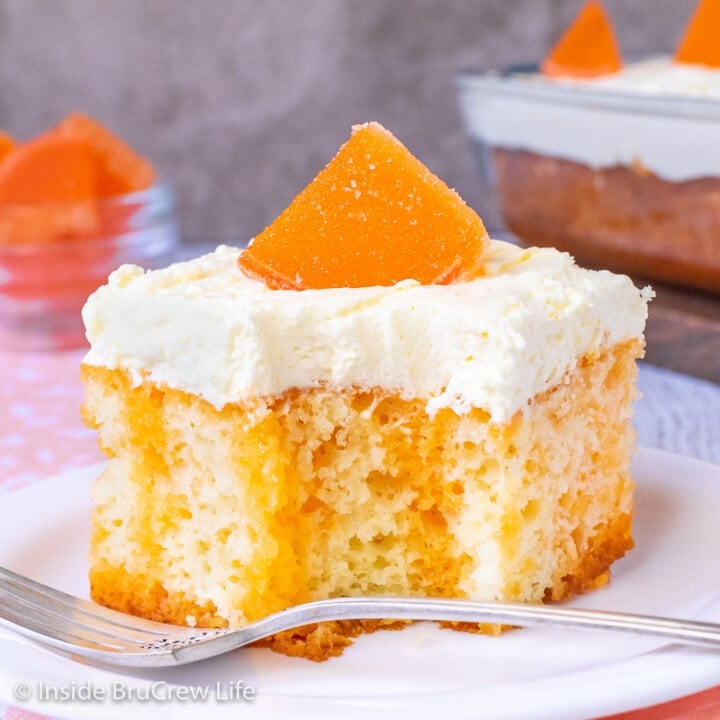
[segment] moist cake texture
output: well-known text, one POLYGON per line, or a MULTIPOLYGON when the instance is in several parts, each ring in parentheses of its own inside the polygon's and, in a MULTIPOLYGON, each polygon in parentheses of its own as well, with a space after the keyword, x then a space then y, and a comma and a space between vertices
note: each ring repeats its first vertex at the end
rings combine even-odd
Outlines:
MULTIPOLYGON (((222 247, 208 256, 152 273, 124 265, 89 299, 83 314, 92 348, 81 366, 86 389, 85 420, 97 430, 109 463, 94 485, 90 577, 93 598, 104 605, 156 619, 199 626, 240 626, 294 603, 340 595, 389 594, 540 602, 566 598, 606 582, 611 564, 632 546, 631 411, 649 291, 638 291, 627 277, 577 268, 570 256, 551 249, 524 249, 492 240, 481 277, 442 286, 406 280, 391 286, 275 291, 237 271, 238 249, 222 247)), ((321 659, 340 652, 352 636, 378 623, 333 623, 275 637, 269 645, 284 652, 321 659)))

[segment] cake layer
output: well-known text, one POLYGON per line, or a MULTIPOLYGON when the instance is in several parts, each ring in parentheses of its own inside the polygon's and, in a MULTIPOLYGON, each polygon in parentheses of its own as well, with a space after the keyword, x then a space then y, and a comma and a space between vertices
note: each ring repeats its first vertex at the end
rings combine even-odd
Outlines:
POLYGON ((720 291, 720 254, 717 249, 717 239, 720 235, 720 178, 705 179, 671 183, 654 176, 641 167, 594 169, 582 164, 522 151, 496 148, 493 153, 497 174, 498 198, 504 219, 512 232, 528 243, 551 246, 572 251, 579 261, 605 267, 610 265, 639 275, 702 288, 715 292, 720 291), (634 242, 628 238, 643 238, 634 242))
POLYGON ((486 258, 484 277, 449 285, 420 285, 411 279, 390 287, 349 288, 297 291, 271 290, 243 275, 237 268, 238 249, 225 247, 196 260, 147 273, 134 266, 123 266, 87 302, 83 315, 92 348, 84 363, 129 372, 136 384, 146 379, 158 385, 180 389, 202 397, 218 409, 229 403, 249 404, 262 414, 273 399, 294 388, 380 388, 406 399, 423 398, 430 416, 447 407, 460 414, 481 408, 497 423, 505 423, 536 395, 556 385, 576 367, 577 358, 623 341, 642 337, 649 293, 638 291, 627 277, 579 269, 570 256, 547 249, 523 249, 494 240, 486 258))
MULTIPOLYGON (((161 620, 204 626, 238 626, 300 601, 340 595, 381 594, 444 596, 535 602, 565 598, 606 581, 609 565, 631 546, 632 482, 628 474, 633 435, 629 422, 640 342, 631 340, 582 357, 563 381, 533 397, 523 412, 500 425, 478 408, 459 414, 446 407, 428 415, 426 398, 404 399, 383 388, 338 390, 327 387, 292 390, 270 400, 263 416, 242 405, 228 403, 220 410, 198 396, 148 380, 138 383, 126 370, 83 365, 86 422, 99 430, 100 443, 111 460, 95 485, 90 577, 94 599, 108 606, 161 620)), ((335 626, 328 637, 357 632, 358 626, 335 626)), ((286 649, 305 641, 283 637, 277 646, 286 649)))

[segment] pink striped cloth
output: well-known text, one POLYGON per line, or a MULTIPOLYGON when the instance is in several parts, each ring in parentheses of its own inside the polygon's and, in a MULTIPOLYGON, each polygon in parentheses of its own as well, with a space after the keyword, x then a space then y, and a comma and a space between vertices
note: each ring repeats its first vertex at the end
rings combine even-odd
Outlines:
MULTIPOLYGON (((95 433, 83 427, 79 415, 82 396, 78 369, 84 350, 53 353, 28 353, 6 352, 0 350, 0 395, 2 402, 0 409, 0 492, 7 492, 66 470, 87 465, 103 459, 97 447, 95 433)), ((0 719, 5 720, 48 720, 45 716, 0 701, 0 719)))
POLYGON ((1 717, 5 720, 48 720, 47 716, 37 714, 17 707, 5 705, 0 702, 0 712, 5 712, 1 717))
POLYGON ((84 466, 101 460, 94 431, 84 428, 80 418, 80 408, 82 397, 79 375, 79 364, 84 351, 71 351, 52 353, 24 353, 4 352, 0 350, 0 395, 2 402, 0 409, 0 492, 6 492, 65 470, 84 466))

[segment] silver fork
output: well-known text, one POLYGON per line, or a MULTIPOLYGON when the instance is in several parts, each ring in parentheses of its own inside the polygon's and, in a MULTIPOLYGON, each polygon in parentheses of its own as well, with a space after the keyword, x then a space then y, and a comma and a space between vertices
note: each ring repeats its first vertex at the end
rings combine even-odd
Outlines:
POLYGON ((231 651, 277 633, 317 622, 335 620, 381 619, 449 621, 527 626, 549 626, 600 631, 604 630, 658 637, 671 642, 720 648, 720 624, 557 606, 468 601, 464 600, 386 597, 339 598, 302 604, 269 616, 240 630, 188 628, 146 620, 108 609, 57 590, 0 567, 0 625, 32 639, 58 652, 104 665, 132 667, 166 667, 195 662, 231 651))

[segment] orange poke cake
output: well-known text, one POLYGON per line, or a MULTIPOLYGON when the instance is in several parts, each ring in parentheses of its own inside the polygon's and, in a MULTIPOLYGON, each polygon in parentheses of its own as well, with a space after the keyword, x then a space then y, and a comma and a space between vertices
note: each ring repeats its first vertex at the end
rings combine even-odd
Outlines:
MULTIPOLYGON (((245 250, 223 246, 208 255, 155 272, 124 265, 88 301, 83 312, 91 349, 83 363, 86 422, 97 429, 109 463, 95 483, 90 577, 92 597, 103 605, 158 620, 203 627, 240 626, 299 602, 345 595, 433 596, 529 602, 562 600, 606 582, 611 564, 632 546, 633 483, 629 472, 634 440, 630 417, 650 290, 639 291, 626 276, 579 269, 569 255, 549 248, 523 249, 488 238, 479 217, 379 124, 358 125, 335 158, 245 250)), ((282 652, 320 659, 339 653, 355 634, 379 624, 339 621, 276 636, 269 644, 282 652)))

